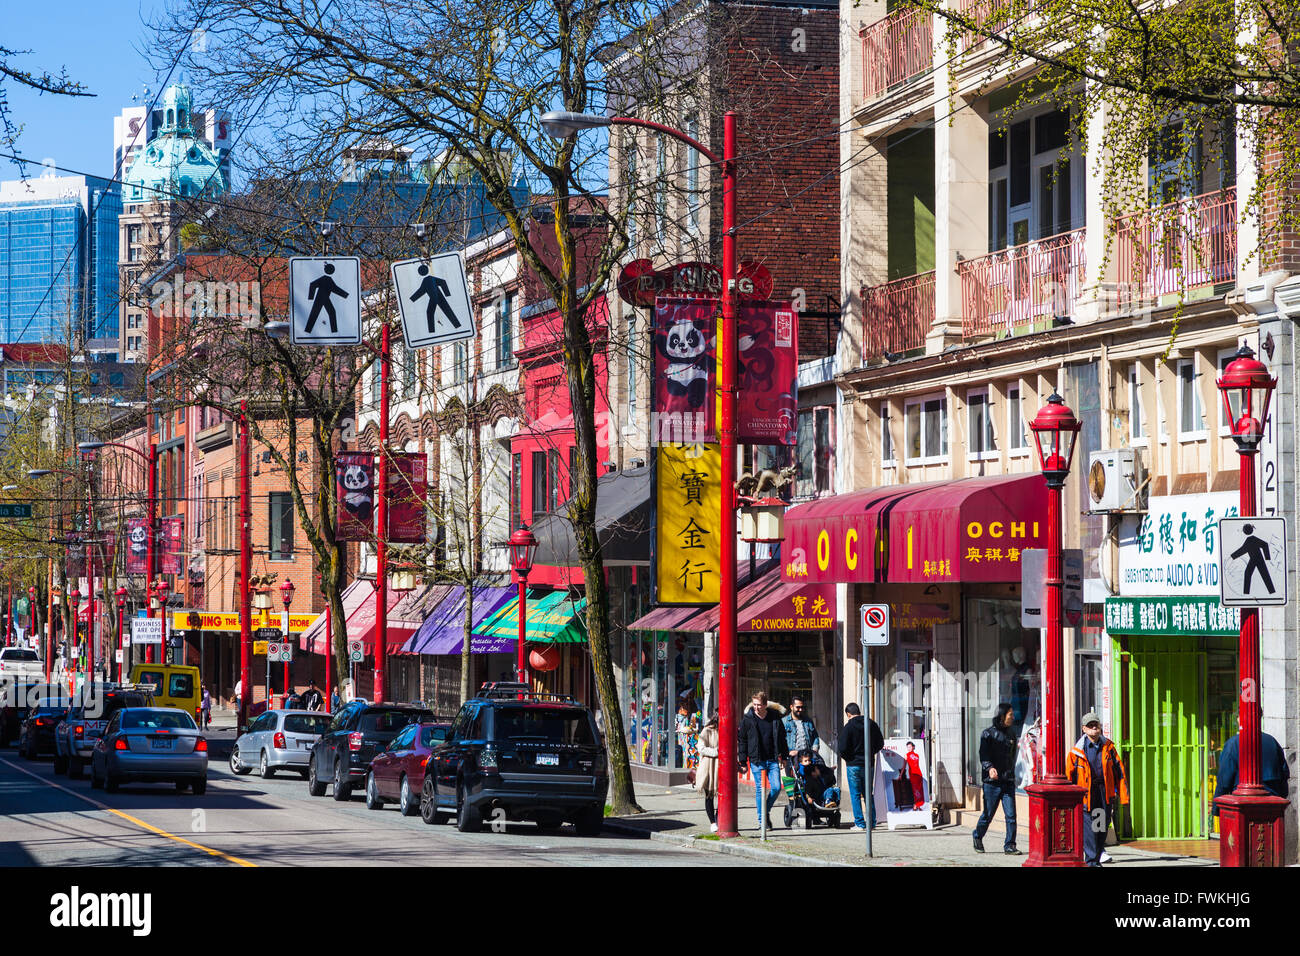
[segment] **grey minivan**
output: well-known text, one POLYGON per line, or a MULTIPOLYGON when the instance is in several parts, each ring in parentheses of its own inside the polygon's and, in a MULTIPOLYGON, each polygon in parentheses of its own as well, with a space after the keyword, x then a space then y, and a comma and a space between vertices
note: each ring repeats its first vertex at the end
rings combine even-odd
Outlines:
POLYGON ((256 766, 263 778, 273 777, 278 769, 296 770, 306 779, 313 744, 329 727, 332 719, 331 714, 300 710, 272 710, 262 714, 237 738, 230 757, 230 768, 235 774, 246 775, 256 766))

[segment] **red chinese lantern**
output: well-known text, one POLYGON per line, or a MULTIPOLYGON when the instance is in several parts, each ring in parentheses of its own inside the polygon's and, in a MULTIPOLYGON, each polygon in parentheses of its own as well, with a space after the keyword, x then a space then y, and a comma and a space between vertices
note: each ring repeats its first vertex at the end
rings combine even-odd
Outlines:
POLYGON ((532 649, 529 656, 529 661, 531 669, 538 672, 547 672, 555 670, 560 665, 560 648, 554 644, 548 644, 538 648, 532 649))

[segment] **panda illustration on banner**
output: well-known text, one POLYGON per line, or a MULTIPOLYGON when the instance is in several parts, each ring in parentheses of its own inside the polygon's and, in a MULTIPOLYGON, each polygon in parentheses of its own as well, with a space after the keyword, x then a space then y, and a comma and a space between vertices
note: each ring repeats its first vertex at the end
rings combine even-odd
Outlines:
POLYGON ((711 324, 688 318, 674 318, 657 331, 655 345, 661 356, 660 361, 667 400, 662 411, 705 412, 714 376, 713 339, 711 324))
POLYGON ((363 525, 370 525, 373 503, 373 490, 370 470, 358 464, 348 464, 343 468, 340 480, 344 490, 343 503, 348 512, 363 525))

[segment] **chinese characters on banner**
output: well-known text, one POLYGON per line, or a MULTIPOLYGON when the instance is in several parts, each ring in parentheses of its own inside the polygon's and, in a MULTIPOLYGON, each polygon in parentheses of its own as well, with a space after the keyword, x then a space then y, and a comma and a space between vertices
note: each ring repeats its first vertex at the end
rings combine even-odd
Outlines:
POLYGON ((427 461, 425 453, 391 453, 388 466, 388 541, 394 543, 423 543, 425 539, 425 507, 427 491, 427 461))
POLYGON ((336 456, 336 481, 337 489, 336 538, 342 541, 365 541, 371 539, 374 502, 374 470, 373 455, 368 452, 342 452, 336 456))
POLYGON ((653 316, 653 392, 651 414, 651 442, 717 442, 715 417, 717 401, 716 363, 717 299, 656 298, 653 316))
POLYGON ((656 453, 656 567, 657 603, 661 605, 714 605, 720 600, 721 455, 718 445, 660 444, 656 453))
POLYGON ((149 532, 147 518, 133 518, 128 520, 126 533, 127 543, 125 562, 125 570, 127 574, 147 574, 148 540, 149 532))
POLYGON ((739 442, 766 445, 796 445, 798 352, 796 315, 787 302, 741 302, 738 315, 739 383, 736 411, 739 442))
POLYGON ((183 516, 173 516, 160 519, 159 537, 161 546, 160 573, 178 575, 184 572, 183 549, 183 516))
POLYGON ((1218 519, 1238 516, 1240 499, 1238 491, 1150 498, 1147 514, 1140 516, 1124 516, 1119 537, 1120 563, 1120 596, 1151 596, 1220 595, 1218 519))

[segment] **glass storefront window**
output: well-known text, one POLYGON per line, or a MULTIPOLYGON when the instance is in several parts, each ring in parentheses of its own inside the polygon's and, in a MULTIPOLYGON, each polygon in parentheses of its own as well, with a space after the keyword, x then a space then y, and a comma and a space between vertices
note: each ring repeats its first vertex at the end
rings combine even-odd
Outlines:
MULTIPOLYGON (((1020 603, 1013 600, 974 598, 968 600, 966 609, 967 687, 974 692, 967 699, 966 773, 968 784, 977 785, 980 779, 979 738, 992 719, 1000 702, 1011 703, 1014 717, 1012 732, 1019 738, 1027 731, 1034 732, 1042 713, 1041 693, 1040 632, 1036 629, 1023 629, 1020 623, 1020 603)), ((1023 773, 1018 760, 1017 781, 1019 791, 1031 780, 1027 761, 1023 773)))
POLYGON ((623 663, 623 695, 628 719, 627 736, 634 761, 651 766, 680 770, 693 769, 697 760, 696 739, 704 721, 700 709, 703 698, 703 634, 631 631, 626 634, 623 663))
POLYGON ((925 739, 928 723, 926 707, 932 649, 932 631, 928 628, 907 629, 895 627, 894 632, 895 643, 889 647, 872 648, 871 664, 875 687, 875 718, 886 738, 895 737, 925 739))

